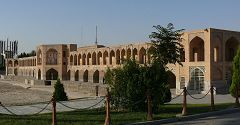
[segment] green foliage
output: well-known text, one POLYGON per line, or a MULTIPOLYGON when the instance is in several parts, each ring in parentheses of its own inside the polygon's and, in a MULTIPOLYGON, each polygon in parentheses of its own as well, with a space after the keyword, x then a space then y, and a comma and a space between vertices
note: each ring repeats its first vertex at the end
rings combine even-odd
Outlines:
MULTIPOLYGON (((146 110, 147 103, 146 102, 146 93, 148 89, 149 91, 150 89, 153 102, 153 109, 157 109, 158 105, 163 103, 169 95, 171 99, 171 93, 169 94, 166 93, 170 91, 166 84, 167 84, 166 79, 167 81, 166 73, 165 69, 161 65, 155 64, 148 66, 141 66, 137 64, 135 60, 126 60, 122 67, 117 68, 113 69, 112 70, 108 69, 105 75, 105 82, 110 86, 111 90, 110 92, 111 96, 111 102, 115 107, 117 109, 124 109, 138 111, 142 110, 146 110)), ((168 99, 169 101, 169 96, 168 99)))
MULTIPOLYGON (((230 88, 230 93, 233 97, 237 96, 235 95, 236 91, 236 86, 237 84, 239 89, 240 87, 240 83, 239 85, 240 79, 240 49, 239 49, 236 56, 234 57, 233 66, 233 71, 232 82, 230 88)), ((240 97, 240 91, 238 91, 238 97, 240 97)))
POLYGON ((154 48, 149 51, 150 54, 152 54, 153 59, 159 62, 163 65, 165 66, 169 63, 171 63, 175 64, 176 62, 180 64, 181 64, 181 53, 183 49, 182 49, 183 47, 181 43, 182 39, 181 37, 182 35, 182 31, 185 29, 175 30, 174 31, 174 27, 172 23, 169 23, 166 28, 159 25, 155 26, 152 26, 158 31, 156 32, 152 32, 150 36, 149 34, 149 37, 154 48))
POLYGON ((36 54, 35 50, 33 50, 29 53, 26 53, 24 52, 19 55, 18 54, 18 58, 28 57, 35 56, 36 56, 36 54))
POLYGON ((58 101, 64 101, 68 100, 68 98, 64 90, 64 88, 63 84, 61 84, 60 80, 58 77, 56 84, 54 86, 54 90, 55 88, 54 92, 54 96, 57 102, 58 101))

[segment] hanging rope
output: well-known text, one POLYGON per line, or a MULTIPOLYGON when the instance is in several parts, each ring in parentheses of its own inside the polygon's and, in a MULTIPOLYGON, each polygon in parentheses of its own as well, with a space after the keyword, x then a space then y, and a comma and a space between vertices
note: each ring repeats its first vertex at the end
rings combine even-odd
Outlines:
POLYGON ((195 97, 191 95, 188 91, 186 91, 189 96, 194 99, 199 100, 204 98, 209 94, 210 90, 203 96, 201 97, 195 97))

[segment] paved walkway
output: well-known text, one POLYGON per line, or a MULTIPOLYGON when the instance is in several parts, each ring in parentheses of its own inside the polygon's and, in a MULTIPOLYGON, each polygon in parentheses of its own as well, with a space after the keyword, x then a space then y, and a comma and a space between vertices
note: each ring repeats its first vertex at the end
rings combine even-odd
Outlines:
POLYGON ((236 113, 235 113, 223 115, 214 116, 198 119, 190 121, 176 122, 177 123, 163 124, 166 125, 240 125, 240 112, 236 113))
MULTIPOLYGON (((215 103, 233 103, 235 102, 235 98, 234 98, 229 94, 222 95, 218 94, 219 95, 214 95, 214 99, 215 103)), ((210 104, 211 98, 211 97, 212 96, 208 95, 204 98, 203 99, 199 99, 199 100, 191 98, 188 94, 187 96, 187 103, 190 104, 210 104)), ((184 96, 179 96, 179 97, 171 101, 170 104, 181 103, 182 103, 183 97, 184 96)), ((193 96, 199 98, 205 95, 203 94, 195 94, 191 96, 193 96)), ((174 98, 177 95, 173 95, 174 98)))
MULTIPOLYGON (((74 100, 68 101, 62 101, 61 103, 65 104, 63 105, 57 102, 56 110, 57 112, 70 111, 77 109, 86 109, 84 108, 90 109, 95 108, 104 107, 105 98, 103 97, 99 97, 95 98, 87 98, 74 100), (70 107, 72 108, 67 108, 70 107), (64 106, 65 105, 67 106, 64 106), (89 107, 91 108, 88 108, 89 107)), ((29 115, 34 114, 40 111, 45 107, 47 108, 42 112, 40 113, 48 113, 52 112, 52 104, 51 102, 48 106, 47 103, 48 105, 47 101, 46 103, 33 104, 29 105, 17 106, 7 106, 6 108, 8 109, 15 114, 20 115, 29 115)), ((3 114, 13 114, 9 112, 4 108, 4 107, 0 106, 0 113, 3 114)))

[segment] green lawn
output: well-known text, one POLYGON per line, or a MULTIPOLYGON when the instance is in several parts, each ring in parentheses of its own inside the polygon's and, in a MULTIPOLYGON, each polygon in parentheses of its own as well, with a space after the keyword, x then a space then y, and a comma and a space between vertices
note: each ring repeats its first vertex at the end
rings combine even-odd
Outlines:
MULTIPOLYGON (((58 125, 103 125, 104 123, 105 117, 105 113, 104 109, 100 109, 102 110, 81 111, 76 111, 57 113, 57 117, 58 125)), ((0 115, 0 125, 51 125, 51 118, 52 118, 51 114, 41 114, 43 115, 33 116, 18 116, 0 115)), ((145 121, 146 119, 146 112, 111 112, 111 120, 113 125, 123 124, 136 122, 145 121)), ((181 108, 181 104, 169 104, 161 106, 161 110, 156 114, 154 114, 154 118, 155 120, 160 119, 172 118, 176 116, 176 114, 180 114, 182 109, 181 108)), ((194 114, 206 112, 210 111, 210 108, 208 104, 191 104, 193 105, 188 105, 187 108, 188 114, 194 114)), ((226 109, 227 108, 233 105, 234 104, 225 103, 227 104, 217 104, 216 106, 216 110, 226 109)))

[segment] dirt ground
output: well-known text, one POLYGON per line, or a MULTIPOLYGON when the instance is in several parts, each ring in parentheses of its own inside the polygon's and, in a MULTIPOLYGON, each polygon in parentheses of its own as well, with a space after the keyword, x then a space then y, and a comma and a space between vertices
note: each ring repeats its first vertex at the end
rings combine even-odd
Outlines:
POLYGON ((51 99, 52 93, 47 91, 36 90, 25 88, 20 86, 16 86, 8 83, 3 82, 5 81, 0 81, 0 102, 5 105, 19 105, 35 103, 40 102, 49 101, 51 99))

